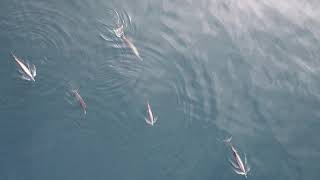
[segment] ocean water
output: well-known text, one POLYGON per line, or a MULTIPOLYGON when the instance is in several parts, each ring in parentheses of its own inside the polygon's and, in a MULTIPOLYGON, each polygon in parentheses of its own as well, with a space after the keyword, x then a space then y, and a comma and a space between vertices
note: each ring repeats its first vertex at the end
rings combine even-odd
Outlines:
POLYGON ((0 180, 141 180, 145 179, 160 180, 222 180, 245 179, 233 171, 228 160, 232 157, 230 150, 221 140, 232 135, 232 142, 243 159, 246 154, 251 169, 247 179, 268 180, 314 180, 320 177, 320 143, 318 139, 320 131, 320 2, 315 0, 293 0, 289 1, 269 0, 107 0, 28 0, 1 0, 0 7, 0 180), (37 66, 36 82, 22 80, 10 52, 37 66), (125 42, 116 36, 112 30, 124 24, 124 35, 138 48, 142 61, 136 56, 125 42), (150 102, 154 114, 159 119, 153 127, 147 125, 144 119, 147 114, 146 99, 150 102), (70 90, 78 88, 87 105, 87 113, 85 116, 70 90))

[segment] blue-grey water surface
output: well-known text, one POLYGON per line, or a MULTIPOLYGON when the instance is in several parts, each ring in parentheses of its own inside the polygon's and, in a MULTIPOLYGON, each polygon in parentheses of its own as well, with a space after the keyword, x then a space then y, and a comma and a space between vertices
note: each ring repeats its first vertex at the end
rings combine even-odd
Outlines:
POLYGON ((246 155, 251 168, 247 179, 266 180, 314 180, 320 178, 320 143, 318 139, 320 130, 320 2, 315 0, 137 0, 1 0, 0 6, 0 180, 165 180, 228 180, 245 178, 234 173, 228 160, 231 156, 230 149, 220 140, 233 135, 233 143, 242 156, 246 155), (11 52, 35 65, 37 69, 36 83, 20 79, 11 52), (120 24, 124 24, 124 33, 136 46, 143 60, 139 60, 122 40, 117 38, 112 30, 120 24), (87 115, 83 115, 81 109, 69 91, 77 87, 88 106, 87 115), (152 128, 145 123, 146 109, 147 98, 158 121, 152 128))

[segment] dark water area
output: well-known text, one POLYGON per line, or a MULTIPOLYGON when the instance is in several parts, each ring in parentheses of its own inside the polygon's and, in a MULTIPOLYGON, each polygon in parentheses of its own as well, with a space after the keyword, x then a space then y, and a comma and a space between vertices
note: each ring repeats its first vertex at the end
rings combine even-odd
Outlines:
POLYGON ((140 179, 167 180, 216 180, 246 179, 234 172, 228 160, 232 157, 230 148, 220 140, 230 136, 241 157, 246 156, 251 169, 246 178, 264 180, 313 180, 320 177, 320 143, 318 139, 320 130, 320 2, 313 0, 302 1, 214 0, 103 0, 62 1, 38 0, 1 0, 0 6, 0 180, 103 180, 107 179, 130 180, 140 179), (22 80, 11 52, 37 67, 36 82, 22 80), (149 126, 144 119, 147 115, 146 99, 150 102, 154 115, 159 118, 154 126, 149 126), (87 104, 87 115, 83 113, 70 90, 77 89, 87 104), (122 24, 125 37, 139 50, 139 59, 127 42, 113 31, 122 24))

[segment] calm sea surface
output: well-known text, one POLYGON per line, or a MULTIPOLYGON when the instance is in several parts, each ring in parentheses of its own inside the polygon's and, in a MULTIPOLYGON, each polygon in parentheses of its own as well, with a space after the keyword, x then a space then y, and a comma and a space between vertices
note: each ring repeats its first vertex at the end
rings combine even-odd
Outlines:
POLYGON ((320 1, 313 0, 131 0, 1 0, 0 7, 0 180, 201 180, 236 180, 245 178, 234 173, 228 160, 231 156, 230 149, 220 140, 232 136, 233 143, 243 159, 246 154, 251 169, 247 179, 266 180, 315 180, 320 178, 320 110, 320 1), (37 67, 36 82, 21 79, 15 62, 10 51, 37 67), (116 36, 113 30, 123 24, 125 37, 136 46, 143 61, 136 57, 126 42, 116 36), (150 103, 154 114, 159 119, 153 127, 145 123, 147 99, 150 103), (85 116, 70 90, 78 88, 87 105, 87 113, 85 116))

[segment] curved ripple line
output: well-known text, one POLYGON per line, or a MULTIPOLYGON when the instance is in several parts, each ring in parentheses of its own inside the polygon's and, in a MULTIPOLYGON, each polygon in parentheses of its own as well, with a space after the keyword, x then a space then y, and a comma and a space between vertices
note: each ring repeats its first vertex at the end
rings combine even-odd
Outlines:
POLYGON ((206 67, 206 66, 201 57, 194 57, 188 60, 189 63, 185 63, 182 64, 179 62, 176 63, 177 73, 179 75, 179 79, 175 83, 181 83, 177 87, 181 87, 178 93, 182 95, 183 112, 187 115, 187 119, 191 122, 195 120, 204 120, 200 117, 205 117, 204 121, 209 121, 217 116, 216 111, 215 98, 215 94, 213 82, 212 78, 206 67), (188 68, 186 64, 190 64, 188 68))
POLYGON ((48 48, 56 50, 60 53, 63 52, 66 47, 71 44, 72 40, 70 33, 64 28, 63 24, 73 24, 76 20, 72 19, 72 17, 57 10, 49 8, 40 3, 31 3, 27 4, 24 4, 23 11, 11 11, 11 13, 0 21, 0 26, 3 27, 5 32, 10 32, 10 36, 15 40, 15 36, 22 36, 23 38, 27 38, 40 43, 43 49, 48 49, 48 48))
MULTIPOLYGON (((56 8, 49 3, 41 2, 25 2, 27 3, 16 4, 17 7, 9 11, 8 15, 1 19, 0 22, 1 31, 9 37, 15 43, 16 40, 22 39, 22 45, 26 52, 31 47, 31 51, 35 51, 36 55, 31 58, 33 63, 38 67, 39 77, 39 81, 43 81, 44 76, 48 81, 46 85, 39 86, 38 91, 39 96, 44 96, 58 92, 69 80, 67 80, 65 75, 69 72, 68 66, 62 63, 68 63, 71 61, 58 61, 57 58, 64 59, 65 54, 69 54, 70 49, 74 48, 75 40, 75 32, 71 30, 80 22, 78 17, 74 15, 56 8), (52 69, 59 69, 61 73, 53 73, 52 69)), ((22 58, 29 55, 25 53, 21 53, 22 58)))
MULTIPOLYGON (((139 90, 152 93, 160 91, 173 91, 178 101, 178 104, 182 106, 182 110, 185 115, 188 122, 192 122, 194 120, 201 120, 201 117, 205 116, 205 121, 209 121, 216 116, 215 93, 213 79, 206 66, 207 59, 199 52, 198 54, 188 57, 188 53, 183 53, 176 49, 176 46, 172 46, 171 51, 161 47, 164 43, 159 43, 162 39, 149 38, 151 39, 144 39, 143 43, 138 45, 143 48, 143 52, 146 68, 144 71, 145 76, 143 76, 143 84, 153 84, 155 80, 161 86, 162 90, 156 89, 142 89, 146 87, 142 84, 139 90)), ((196 47, 191 51, 195 51, 196 47)))

